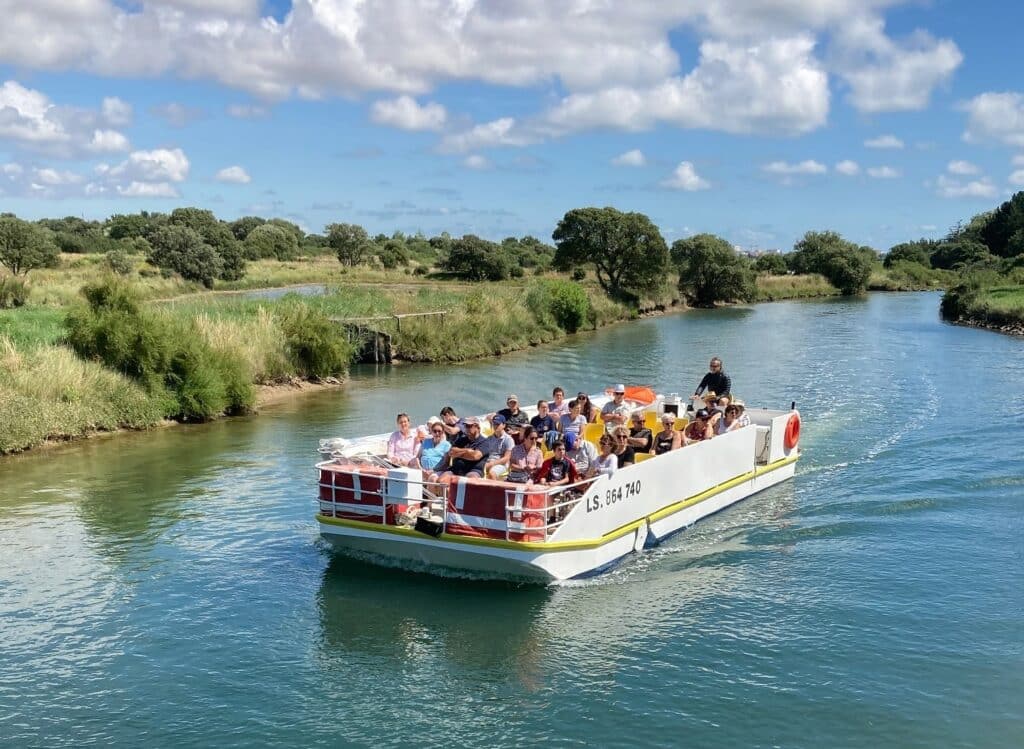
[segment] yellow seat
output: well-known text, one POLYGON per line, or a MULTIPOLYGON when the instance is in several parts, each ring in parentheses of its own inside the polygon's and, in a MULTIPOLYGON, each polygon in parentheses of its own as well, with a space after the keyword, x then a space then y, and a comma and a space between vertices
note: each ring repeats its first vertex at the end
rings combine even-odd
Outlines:
POLYGON ((599 441, 601 435, 605 433, 605 425, 601 423, 588 423, 582 428, 582 438, 596 445, 599 441))
POLYGON ((685 429, 689 422, 688 418, 683 417, 677 419, 674 425, 675 430, 681 432, 685 429))
POLYGON ((650 453, 636 452, 635 455, 635 463, 642 462, 651 458, 656 457, 650 453))
POLYGON ((660 424, 657 413, 654 411, 646 411, 644 414, 644 424, 645 428, 650 429, 654 433, 658 431, 659 424, 660 424))

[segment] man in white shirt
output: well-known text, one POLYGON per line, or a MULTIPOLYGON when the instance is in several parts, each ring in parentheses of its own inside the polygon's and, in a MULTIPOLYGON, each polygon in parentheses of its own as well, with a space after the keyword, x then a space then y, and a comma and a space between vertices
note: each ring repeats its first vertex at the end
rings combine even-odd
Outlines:
POLYGON ((512 450, 514 446, 514 440, 505 432, 506 418, 499 414, 492 417, 493 433, 486 441, 487 460, 484 467, 484 477, 495 479, 503 479, 508 473, 512 450))
POLYGON ((570 432, 565 435, 564 440, 566 448, 566 458, 572 461, 581 477, 589 477, 592 473, 593 463, 598 457, 597 450, 593 444, 570 432))
POLYGON ((604 405, 601 411, 601 418, 606 428, 606 432, 611 433, 616 427, 627 424, 631 409, 625 402, 624 398, 625 394, 625 388, 623 384, 618 384, 614 387, 613 394, 613 399, 604 405))

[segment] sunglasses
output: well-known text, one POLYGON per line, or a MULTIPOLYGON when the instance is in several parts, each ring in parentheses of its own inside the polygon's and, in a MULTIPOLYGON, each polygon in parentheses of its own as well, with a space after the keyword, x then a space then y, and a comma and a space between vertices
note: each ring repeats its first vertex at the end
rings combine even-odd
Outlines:
POLYGON ((431 430, 433 434, 443 434, 445 430, 438 428, 436 428, 431 430))

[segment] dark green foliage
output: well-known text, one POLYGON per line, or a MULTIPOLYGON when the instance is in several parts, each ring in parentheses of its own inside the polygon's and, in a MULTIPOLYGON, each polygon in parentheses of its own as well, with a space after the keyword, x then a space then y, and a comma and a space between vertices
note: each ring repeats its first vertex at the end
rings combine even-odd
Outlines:
POLYGON ((278 314, 281 327, 285 335, 289 360, 300 375, 321 378, 344 375, 353 356, 353 348, 349 343, 341 326, 322 313, 299 301, 282 305, 278 314))
POLYGON ((986 246, 978 241, 966 238, 942 242, 933 252, 930 259, 932 267, 942 269, 960 269, 974 265, 988 263, 995 259, 986 246))
POLYGON ((306 239, 306 234, 297 224, 280 218, 272 218, 267 223, 284 231, 288 234, 294 237, 296 247, 300 246, 306 239))
POLYGON ((370 245, 367 233, 363 227, 354 224, 336 223, 325 227, 328 245, 335 251, 340 262, 344 265, 350 267, 358 265, 365 261, 370 251, 370 245))
POLYGON ((760 255, 754 262, 754 269, 760 273, 765 273, 769 275, 786 275, 788 271, 788 266, 786 260, 780 253, 773 252, 760 255))
POLYGON ((1024 190, 1013 195, 1010 199, 999 206, 991 215, 980 231, 980 238, 992 254, 1002 257, 1013 257, 1024 252, 1024 190))
POLYGON ((138 381, 163 402, 165 415, 179 420, 198 421, 208 420, 224 413, 237 413, 250 409, 254 401, 254 394, 243 364, 237 358, 211 348, 190 324, 143 309, 134 290, 119 279, 83 287, 87 306, 72 310, 65 318, 66 341, 81 357, 95 360, 138 381))
POLYGON ((202 237, 194 230, 185 226, 171 224, 158 229, 152 239, 153 248, 149 258, 150 262, 160 268, 176 272, 186 279, 200 282, 208 288, 213 288, 214 280, 222 276, 224 261, 214 249, 203 241, 202 237))
POLYGON ((572 270, 570 276, 572 280, 577 282, 582 281, 586 278, 586 270, 582 268, 577 267, 572 270))
POLYGON ((530 268, 539 267, 546 268, 550 266, 555 254, 555 248, 542 242, 538 239, 529 235, 521 238, 509 237, 502 241, 501 246, 513 261, 513 265, 523 268, 530 268))
POLYGON ((245 276, 245 258, 240 244, 235 238, 227 224, 218 220, 210 210, 189 207, 173 209, 168 220, 171 225, 187 227, 199 234, 203 242, 217 254, 221 261, 217 278, 228 281, 239 280, 245 276))
POLYGON ((862 248, 842 238, 838 233, 830 231, 819 232, 809 231, 795 246, 788 259, 791 269, 800 274, 815 273, 821 274, 844 295, 856 294, 865 291, 871 272, 872 257, 876 254, 869 248, 862 248))
POLYGON ((678 288, 694 306, 709 307, 720 301, 751 300, 756 296, 754 272, 747 260, 738 254, 726 240, 711 234, 699 234, 692 237, 674 242, 671 251, 671 256, 679 271, 678 288))
POLYGON ((648 217, 639 213, 623 213, 611 207, 600 208, 590 207, 568 211, 560 221, 553 234, 557 249, 553 261, 554 268, 565 271, 592 264, 595 268, 598 282, 610 296, 635 300, 638 295, 654 291, 663 283, 669 262, 669 252, 662 235, 648 217))
POLYGON ((245 255, 249 259, 274 258, 281 261, 294 259, 298 251, 298 244, 293 233, 287 231, 276 225, 266 223, 253 228, 247 236, 244 242, 245 255))
POLYGON ((51 239, 52 233, 46 229, 14 217, 5 216, 0 218, 0 263, 8 268, 13 275, 26 274, 35 268, 56 267, 59 263, 59 252, 51 239))
POLYGON ((924 239, 898 244, 892 247, 886 255, 883 262, 884 267, 891 268, 894 264, 904 262, 915 263, 931 269, 931 255, 940 245, 939 241, 924 239))
POLYGON ((115 249, 108 252, 105 257, 106 263, 110 270, 119 275, 126 276, 131 274, 134 269, 134 263, 128 254, 122 249, 115 249))
POLYGON ((392 269, 409 264, 409 255, 407 251, 405 242, 398 239, 389 239, 382 246, 378 247, 376 254, 383 267, 387 269, 392 269))
POLYGON ((267 223, 264 218, 253 216, 247 216, 238 219, 230 223, 229 227, 232 233, 238 241, 244 242, 250 234, 252 230, 267 223))
POLYGON ((0 278, 0 309, 9 309, 21 307, 27 302, 29 290, 26 283, 22 280, 14 277, 8 278, 0 278))
POLYGON ((439 266, 445 271, 459 278, 471 281, 498 281, 510 278, 512 273, 513 261, 501 246, 473 235, 466 235, 459 239, 452 241, 446 257, 439 266))
POLYGON ((155 231, 158 226, 166 221, 166 216, 162 214, 150 214, 144 211, 136 214, 115 214, 106 221, 106 231, 108 236, 113 239, 131 239, 147 237, 155 231))
POLYGON ((526 305, 542 325, 549 327, 552 323, 567 332, 575 333, 593 319, 593 308, 585 290, 577 283, 560 279, 544 279, 531 284, 527 291, 525 299, 526 305))

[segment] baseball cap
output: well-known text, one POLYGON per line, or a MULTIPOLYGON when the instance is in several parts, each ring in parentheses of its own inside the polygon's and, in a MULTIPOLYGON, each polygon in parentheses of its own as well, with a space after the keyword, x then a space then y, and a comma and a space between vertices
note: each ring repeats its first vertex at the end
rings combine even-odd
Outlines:
POLYGON ((578 438, 576 434, 572 432, 567 432, 564 436, 564 441, 567 449, 574 449, 578 438))
POLYGON ((469 425, 479 425, 479 421, 477 417, 473 416, 463 418, 463 423, 468 426, 469 425))
POLYGON ((518 396, 515 394, 509 394, 506 398, 506 402, 511 401, 519 402, 518 396))
POLYGON ((616 384, 613 391, 616 394, 622 393, 623 395, 625 392, 625 388, 624 384, 616 384))
POLYGON ((496 414, 491 420, 493 424, 497 425, 498 424, 506 424, 506 418, 500 414, 496 414))
POLYGON ((698 410, 695 414, 695 418, 701 418, 706 420, 710 418, 710 414, 708 410, 703 408, 698 410))
POLYGON ((430 416, 427 421, 427 425, 430 426, 436 424, 442 424, 442 420, 436 416, 430 416))

